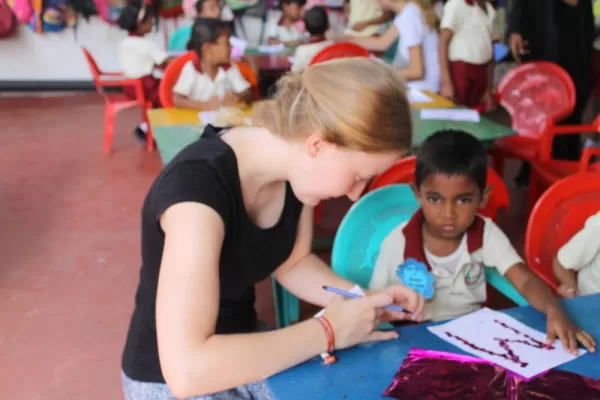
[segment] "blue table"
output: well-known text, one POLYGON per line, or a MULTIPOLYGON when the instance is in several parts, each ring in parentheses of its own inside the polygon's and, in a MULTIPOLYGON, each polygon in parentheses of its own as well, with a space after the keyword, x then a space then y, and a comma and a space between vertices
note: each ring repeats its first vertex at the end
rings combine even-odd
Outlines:
MULTIPOLYGON (((390 383, 397 370, 411 348, 420 348, 466 354, 428 331, 426 327, 434 324, 410 325, 399 329, 400 338, 393 341, 360 346, 344 351, 338 352, 338 362, 329 366, 322 365, 319 357, 270 378, 267 382, 275 400, 307 400, 331 399, 362 400, 379 398, 390 383)), ((600 337, 600 294, 563 301, 563 305, 567 312, 579 326, 589 332, 599 341, 600 337)), ((577 373, 600 380, 600 354, 587 354, 569 363, 563 365, 559 369, 577 373)), ((545 331, 546 321, 543 315, 530 307, 508 309, 504 312, 520 321, 538 330, 545 331)))

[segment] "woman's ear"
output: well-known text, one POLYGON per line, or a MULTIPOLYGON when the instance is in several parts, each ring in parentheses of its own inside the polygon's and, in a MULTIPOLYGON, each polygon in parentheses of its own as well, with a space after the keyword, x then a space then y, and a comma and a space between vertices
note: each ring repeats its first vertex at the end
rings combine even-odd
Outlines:
POLYGON ((309 156, 313 158, 318 156, 325 146, 326 144, 322 137, 316 133, 312 133, 305 141, 305 147, 309 156))

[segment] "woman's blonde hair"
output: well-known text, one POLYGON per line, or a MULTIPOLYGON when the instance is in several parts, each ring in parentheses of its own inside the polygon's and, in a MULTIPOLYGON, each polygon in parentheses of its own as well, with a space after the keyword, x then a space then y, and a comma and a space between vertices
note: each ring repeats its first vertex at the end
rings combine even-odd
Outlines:
POLYGON ((253 125, 263 127, 285 138, 303 137, 317 132, 323 136, 324 140, 348 149, 367 152, 384 152, 410 149, 412 141, 412 129, 410 105, 407 99, 405 82, 398 70, 370 58, 361 57, 334 60, 314 65, 299 73, 288 74, 278 82, 275 98, 261 103, 254 108, 253 125))
POLYGON ((439 30, 439 21, 434 9, 431 3, 431 0, 409 0, 419 7, 423 15, 425 23, 430 29, 435 30, 439 30))

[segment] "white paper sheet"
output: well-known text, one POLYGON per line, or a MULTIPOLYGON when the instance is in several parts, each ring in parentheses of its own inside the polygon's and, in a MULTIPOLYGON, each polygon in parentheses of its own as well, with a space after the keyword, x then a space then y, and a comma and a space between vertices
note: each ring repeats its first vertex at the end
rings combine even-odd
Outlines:
POLYGON ((264 53, 274 54, 275 53, 280 53, 284 51, 285 49, 285 45, 283 44, 276 44, 272 45, 265 45, 259 46, 259 52, 264 53))
POLYGON ((217 120, 218 112, 219 111, 205 111, 203 112, 199 112, 199 115, 198 113, 200 119, 203 124, 209 124, 214 125, 217 120))
POLYGON ((587 352, 580 349, 578 356, 571 355, 564 350, 561 341, 557 339, 551 348, 541 346, 546 343, 546 334, 531 328, 503 313, 484 308, 477 311, 444 324, 427 328, 435 335, 467 352, 501 366, 526 378, 530 378, 555 367, 575 359, 587 352))
POLYGON ((478 112, 474 110, 466 109, 422 109, 420 115, 422 120, 444 120, 457 121, 476 122, 476 123, 480 122, 480 116, 478 112))
POLYGON ((428 103, 433 101, 434 100, 421 91, 417 89, 411 88, 409 88, 408 97, 409 103, 428 103))

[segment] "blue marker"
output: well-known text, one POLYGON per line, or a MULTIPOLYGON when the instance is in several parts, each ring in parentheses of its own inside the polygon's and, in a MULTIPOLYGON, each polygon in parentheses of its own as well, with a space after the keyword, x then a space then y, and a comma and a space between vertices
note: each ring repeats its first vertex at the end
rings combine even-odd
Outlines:
MULTIPOLYGON (((328 286, 323 286, 323 289, 330 292, 343 296, 347 298, 351 298, 354 299, 364 297, 359 295, 352 293, 336 288, 328 286)), ((404 309, 398 306, 394 305, 389 305, 382 308, 384 308, 392 311, 401 312, 405 312, 404 309)))

